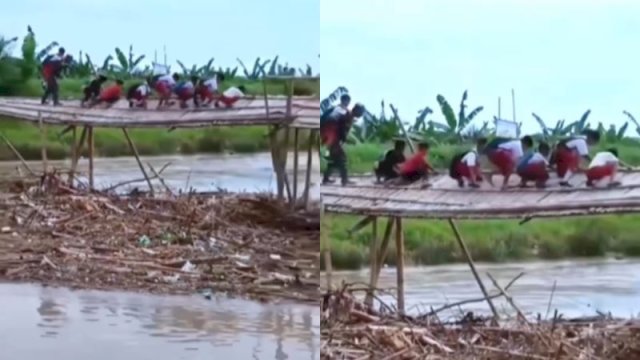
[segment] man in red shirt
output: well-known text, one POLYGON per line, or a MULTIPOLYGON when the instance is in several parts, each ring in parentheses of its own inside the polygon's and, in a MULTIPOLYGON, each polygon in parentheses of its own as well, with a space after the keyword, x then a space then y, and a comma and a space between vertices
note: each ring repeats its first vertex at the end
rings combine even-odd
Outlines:
POLYGON ((109 106, 114 104, 115 102, 119 101, 122 96, 123 84, 124 84, 122 80, 118 79, 115 84, 108 87, 103 90, 100 94, 99 98, 94 101, 91 105, 91 107, 101 103, 107 103, 109 106))
POLYGON ((428 143, 424 142, 418 143, 418 149, 416 153, 404 162, 398 165, 398 172, 403 182, 413 183, 414 182, 427 177, 428 172, 436 172, 427 161, 428 153, 430 147, 428 143))
POLYGON ((57 54, 48 56, 45 58, 42 64, 42 77, 44 81, 45 91, 41 99, 41 104, 47 104, 49 96, 53 97, 53 102, 55 106, 60 105, 59 98, 59 89, 58 80, 61 76, 62 70, 72 62, 72 57, 69 55, 65 55, 65 48, 60 48, 57 54))

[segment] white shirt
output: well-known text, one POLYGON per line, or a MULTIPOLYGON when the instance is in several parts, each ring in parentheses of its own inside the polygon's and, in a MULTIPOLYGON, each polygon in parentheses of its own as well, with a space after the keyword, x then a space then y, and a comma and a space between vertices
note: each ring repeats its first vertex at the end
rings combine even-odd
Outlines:
POLYGON ((347 114, 348 112, 349 111, 341 106, 336 106, 329 115, 329 118, 333 120, 335 120, 347 114))
POLYGON ((539 152, 535 152, 527 161, 527 164, 531 164, 542 163, 548 164, 548 162, 546 158, 541 154, 539 152))
POLYGON ((523 156, 523 152, 522 145, 520 140, 512 140, 498 145, 498 148, 508 150, 512 153, 512 155, 515 159, 519 159, 523 156))
POLYGON ((474 151, 470 151, 462 157, 461 162, 469 167, 473 167, 476 166, 478 157, 476 152, 474 151))
POLYGON ((187 81, 182 84, 182 88, 185 89, 193 89, 194 87, 194 85, 192 81, 187 81))
POLYGON ((150 94, 150 87, 147 85, 149 84, 140 84, 142 85, 138 86, 136 90, 140 95, 145 96, 149 94, 150 94))
POLYGON ((618 159, 613 153, 604 151, 606 152, 601 152, 597 153, 591 162, 589 166, 589 168, 597 167, 606 165, 610 163, 615 163, 616 165, 619 161, 618 159))
POLYGON ((586 138, 581 136, 566 142, 566 147, 573 150, 576 150, 580 156, 587 156, 589 153, 588 145, 586 141, 586 138))
POLYGON ((177 83, 176 82, 171 75, 167 74, 160 77, 157 81, 160 82, 164 82, 171 86, 173 86, 177 83))
POLYGON ((235 98, 244 97, 244 93, 242 91, 235 87, 231 87, 223 92, 223 95, 228 98, 235 98))
POLYGON ((217 91, 218 89, 218 85, 217 80, 215 77, 207 80, 202 84, 207 87, 210 91, 217 91))

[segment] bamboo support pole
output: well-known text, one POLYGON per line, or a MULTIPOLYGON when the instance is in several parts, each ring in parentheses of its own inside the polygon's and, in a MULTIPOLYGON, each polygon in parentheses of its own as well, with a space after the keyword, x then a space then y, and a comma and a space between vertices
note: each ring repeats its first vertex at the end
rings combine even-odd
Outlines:
MULTIPOLYGON (((73 181, 77 168, 79 160, 82 155, 82 151, 87 135, 88 131, 88 127, 84 126, 80 136, 79 140, 76 144, 75 139, 75 134, 74 136, 74 150, 72 156, 72 162, 70 171, 69 176, 69 184, 73 186, 73 181)), ((74 132, 75 133, 75 129, 74 132)))
POLYGON ((48 171, 47 147, 47 130, 46 126, 43 121, 41 112, 38 112, 38 122, 40 130, 41 138, 41 153, 43 168, 43 174, 46 174, 48 171))
POLYGON ((332 270, 331 247, 331 239, 328 235, 326 230, 329 229, 323 229, 326 231, 322 231, 324 226, 325 214, 324 207, 321 200, 321 215, 320 213, 321 219, 321 238, 323 238, 324 250, 323 248, 324 256, 325 269, 327 285, 327 290, 331 291, 332 287, 332 270))
POLYGON ((94 129, 90 126, 88 129, 88 135, 87 139, 88 143, 89 161, 89 186, 90 190, 94 190, 94 147, 95 149, 94 142, 94 129))
POLYGON ((399 314, 404 314, 405 310, 404 287, 404 238, 402 222, 402 218, 398 217, 396 219, 396 249, 397 255, 396 264, 397 286, 397 306, 399 314))
POLYGON ((309 198, 311 183, 311 173, 313 165, 313 146, 315 134, 315 130, 311 130, 309 134, 308 142, 307 157, 307 166, 305 178, 305 187, 303 196, 304 206, 305 209, 308 209, 309 203, 309 198))
POLYGON ((387 254, 395 219, 391 217, 388 219, 384 234, 381 243, 377 252, 375 275, 373 283, 375 287, 377 285, 380 273, 386 259, 387 254))
POLYGON ((5 143, 18 159, 25 168, 32 176, 36 176, 35 172, 31 169, 26 161, 20 153, 13 145, 9 140, 4 134, 0 132, 0 136, 5 143))
POLYGON ((76 145, 77 141, 77 130, 75 125, 74 125, 72 126, 71 127, 72 136, 71 151, 71 162, 72 166, 69 171, 68 178, 68 182, 69 186, 73 186, 74 173, 73 164, 76 161, 77 153, 76 145))
POLYGON ((369 290, 365 298, 365 304, 369 306, 373 305, 373 293, 376 286, 376 276, 378 252, 378 233, 377 235, 378 224, 377 217, 374 217, 372 221, 372 230, 369 259, 370 257, 370 273, 369 290))
POLYGON ((352 227, 348 230, 347 231, 350 236, 366 227, 367 226, 377 217, 373 216, 366 216, 360 220, 352 227))
POLYGON ((494 320, 499 320, 499 315, 479 275, 475 267, 475 265, 470 253, 460 233, 454 220, 449 217, 448 221, 453 232, 459 245, 463 252, 467 260, 469 266, 477 283, 481 290, 494 316, 494 320))
POLYGON ((151 181, 142 163, 137 149, 135 145, 131 139, 128 132, 126 128, 122 128, 123 132, 130 147, 133 153, 141 171, 149 187, 150 193, 153 198, 154 194, 154 189, 152 185, 151 181))
POLYGON ((291 204, 293 210, 297 204, 298 194, 298 176, 299 154, 298 150, 299 144, 299 129, 295 127, 294 132, 294 149, 293 180, 293 189, 292 193, 293 193, 291 204))

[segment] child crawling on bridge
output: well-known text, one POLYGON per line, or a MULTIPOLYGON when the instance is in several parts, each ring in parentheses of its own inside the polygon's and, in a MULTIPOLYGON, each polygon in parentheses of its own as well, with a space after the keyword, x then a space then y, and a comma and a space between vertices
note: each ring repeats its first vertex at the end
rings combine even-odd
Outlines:
POLYGON ((396 166, 402 163, 406 160, 404 154, 406 144, 404 140, 396 139, 395 142, 394 148, 387 151, 384 155, 377 163, 374 168, 374 172, 377 178, 377 182, 386 181, 397 178, 398 174, 396 171, 396 166))
MULTIPOLYGON (((497 172, 503 176, 502 190, 507 188, 509 179, 516 169, 516 164, 523 155, 522 141, 532 142, 531 137, 525 136, 522 140, 503 138, 495 138, 489 142, 484 138, 478 139, 477 148, 482 149, 481 154, 486 155, 489 161, 497 171, 497 172)), ((493 187, 492 173, 487 176, 487 180, 493 187)))
POLYGON ((405 185, 413 183, 420 180, 427 179, 430 172, 434 174, 436 173, 435 169, 428 163, 428 154, 430 146, 427 142, 420 142, 418 146, 417 152, 408 159, 396 167, 396 171, 400 177, 391 181, 390 182, 394 185, 405 185))
POLYGON ((469 187, 476 188, 481 187, 478 183, 483 181, 479 160, 478 151, 475 149, 460 153, 454 156, 450 164, 449 173, 450 177, 457 180, 459 187, 463 188, 466 180, 469 187))
POLYGON ((179 74, 175 73, 172 75, 167 74, 159 76, 155 81, 151 84, 158 95, 159 99, 158 108, 170 106, 174 104, 170 100, 171 95, 173 90, 180 78, 179 74))
POLYGON ((109 107, 115 103, 121 99, 122 95, 122 90, 124 82, 118 78, 114 84, 102 90, 98 98, 93 101, 90 105, 90 108, 99 104, 106 103, 109 107))
POLYGON ((87 85, 83 89, 84 96, 81 102, 81 106, 83 106, 89 101, 93 102, 99 97, 102 89, 102 85, 107 81, 107 77, 103 75, 99 75, 87 85))
POLYGON ((587 181, 586 186, 593 187, 598 182, 603 179, 608 178, 608 187, 615 187, 622 184, 618 181, 614 181, 618 170, 618 166, 622 163, 618 158, 618 151, 614 147, 605 151, 599 152, 595 155, 586 172, 587 181))
POLYGON ((216 108, 220 107, 220 103, 224 104, 226 108, 232 107, 237 101, 245 96, 246 88, 242 85, 236 87, 231 87, 224 91, 220 97, 216 100, 214 104, 216 108))
POLYGON ((580 168, 581 159, 591 160, 589 153, 589 147, 599 143, 600 135, 599 131, 587 129, 582 132, 582 135, 568 138, 561 140, 557 145, 552 155, 550 163, 555 166, 558 177, 562 178, 560 186, 571 187, 569 181, 575 172, 577 172, 580 168))
POLYGON ((139 83, 129 86, 126 97, 129 103, 129 107, 132 108, 134 107, 147 109, 147 99, 151 93, 151 89, 149 85, 149 81, 143 83, 139 83))
POLYGON ((550 146, 544 142, 540 143, 537 151, 534 149, 531 137, 526 136, 522 139, 522 143, 525 154, 518 163, 516 170, 517 173, 521 179, 520 187, 525 188, 528 182, 534 182, 537 188, 545 188, 549 178, 548 167, 549 164, 547 160, 550 152, 550 146))
POLYGON ((224 82, 225 76, 221 73, 216 73, 214 76, 206 80, 201 80, 196 84, 196 88, 194 98, 194 104, 196 107, 203 106, 208 106, 216 99, 220 96, 219 87, 220 83, 224 82))
POLYGON ((174 89, 176 96, 178 97, 180 108, 184 109, 188 107, 187 101, 193 99, 195 94, 195 84, 197 84, 199 80, 197 77, 193 76, 190 80, 182 81, 177 84, 174 89))

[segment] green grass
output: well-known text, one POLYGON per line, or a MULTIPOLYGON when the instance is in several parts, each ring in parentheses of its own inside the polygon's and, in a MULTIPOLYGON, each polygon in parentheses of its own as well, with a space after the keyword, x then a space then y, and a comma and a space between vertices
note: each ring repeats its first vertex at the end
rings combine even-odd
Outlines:
MULTIPOLYGON (((269 149, 268 128, 264 127, 217 127, 190 130, 180 129, 170 132, 165 129, 130 129, 131 136, 141 155, 156 155, 228 152, 245 153, 265 151, 269 149)), ((38 160, 41 156, 41 136, 38 128, 35 124, 0 117, 0 129, 26 160, 38 160)), ((110 157, 132 155, 120 129, 95 129, 95 149, 97 156, 110 157)), ((64 127, 50 126, 47 133, 47 154, 50 159, 62 159, 69 156, 72 139, 70 132, 61 138, 57 136, 64 127)), ((76 79, 63 79, 60 84, 62 99, 78 99, 86 80, 76 79)), ((263 85, 261 81, 250 81, 240 78, 224 81, 223 87, 244 84, 249 94, 262 95, 263 85)), ((319 81, 298 80, 294 85, 295 95, 306 96, 319 93, 319 81)), ((42 91, 39 81, 34 79, 19 87, 16 96, 40 96, 42 91)), ((267 90, 273 95, 282 95, 286 93, 286 83, 281 80, 268 80, 267 90)), ((16 160, 13 154, 5 145, 0 145, 0 160, 16 160)), ((305 141, 301 141, 300 147, 306 147, 305 141)), ((306 134, 301 134, 301 139, 307 139, 306 134)))
MULTIPOLYGON (((640 234, 637 230, 640 216, 623 215, 566 219, 534 220, 522 225, 515 221, 498 220, 492 221, 459 221, 460 230, 475 260, 490 262, 514 261, 529 259, 549 259, 602 256, 613 253, 629 256, 640 256, 640 234)), ((447 222, 431 220, 405 220, 404 226, 407 261, 419 265, 430 265, 459 262, 464 260, 447 222)), ((347 232, 360 218, 353 216, 327 215, 323 229, 327 229, 326 239, 332 239, 331 247, 333 266, 339 269, 356 269, 367 265, 371 232, 371 226, 350 237, 347 232)), ((372 144, 346 145, 350 173, 372 172, 373 164, 390 145, 372 144)), ((602 144, 597 148, 617 147, 622 159, 631 165, 640 165, 640 143, 632 139, 626 139, 614 144, 602 144)), ((440 145, 432 147, 429 160, 437 168, 448 167, 448 161, 455 153, 471 146, 440 145)), ((391 265, 395 263, 394 241, 391 241, 387 264, 391 265)), ((386 225, 386 219, 378 224, 378 235, 382 234, 386 225)))
MULTIPOLYGON (((392 147, 392 144, 363 143, 358 144, 346 144, 345 149, 348 160, 348 166, 350 173, 357 174, 372 172, 373 166, 383 153, 392 147)), ((592 151, 597 151, 612 147, 617 147, 620 157, 630 165, 640 166, 640 141, 633 139, 625 139, 613 144, 602 143, 592 151)), ((440 145, 432 146, 429 156, 429 160, 432 165, 437 168, 448 168, 450 159, 457 153, 473 147, 473 144, 459 145, 454 145, 444 144, 440 145)), ((323 170, 326 163, 323 157, 321 164, 323 170)), ((409 154, 408 147, 406 153, 409 154)))
MULTIPOLYGON (((617 254, 629 256, 640 256, 640 235, 637 231, 640 216, 624 215, 626 216, 609 216, 569 219, 537 220, 521 225, 516 221, 462 221, 458 223, 460 231, 475 261, 492 262, 514 261, 530 259, 554 259, 574 257, 597 257, 609 254, 617 254)), ((404 224, 407 261, 412 264, 421 265, 432 265, 465 261, 450 228, 448 222, 432 220, 405 220, 404 224)), ((347 232, 360 218, 353 216, 341 216, 327 215, 323 229, 328 229, 327 238, 332 239, 331 248, 333 266, 338 269, 356 269, 367 265, 371 235, 371 226, 351 236, 347 232)), ((386 264, 395 265, 395 253, 394 242, 392 238, 386 264)), ((378 234, 381 238, 387 219, 378 223, 378 234)))

